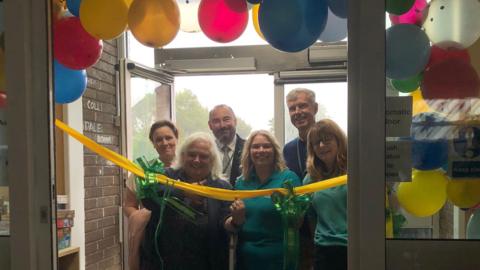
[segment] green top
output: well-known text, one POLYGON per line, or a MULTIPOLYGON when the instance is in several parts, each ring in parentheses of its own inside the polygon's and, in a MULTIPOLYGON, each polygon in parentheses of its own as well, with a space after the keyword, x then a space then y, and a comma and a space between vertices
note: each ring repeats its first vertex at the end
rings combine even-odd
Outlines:
MULTIPOLYGON (((237 251, 237 257, 238 269, 246 270, 250 269, 275 270, 283 269, 283 233, 282 220, 279 211, 275 209, 270 196, 246 199, 244 200, 246 211, 246 219, 244 224, 239 232, 239 241, 237 251)), ((253 172, 249 180, 245 180, 242 175, 236 180, 235 190, 258 190, 283 187, 283 183, 287 180, 291 180, 293 186, 300 186, 301 182, 297 175, 292 171, 285 169, 286 170, 274 172, 267 180, 265 184, 261 184, 255 172, 253 172)))
MULTIPOLYGON (((320 191, 314 193, 312 200, 312 206, 315 213, 316 223, 314 238, 315 245, 320 246, 347 246, 347 240, 348 236, 347 231, 347 184, 320 191)), ((306 175, 303 181, 304 185, 311 183, 311 179, 309 175, 306 175)))

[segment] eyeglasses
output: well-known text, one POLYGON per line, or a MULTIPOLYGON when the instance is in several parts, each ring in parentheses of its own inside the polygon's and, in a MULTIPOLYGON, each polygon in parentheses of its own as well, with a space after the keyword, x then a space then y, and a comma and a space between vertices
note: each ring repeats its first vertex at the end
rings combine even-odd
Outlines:
POLYGON ((317 139, 312 141, 314 146, 317 145, 319 145, 321 143, 324 145, 331 145, 335 139, 334 136, 330 135, 325 135, 327 136, 323 136, 317 139))

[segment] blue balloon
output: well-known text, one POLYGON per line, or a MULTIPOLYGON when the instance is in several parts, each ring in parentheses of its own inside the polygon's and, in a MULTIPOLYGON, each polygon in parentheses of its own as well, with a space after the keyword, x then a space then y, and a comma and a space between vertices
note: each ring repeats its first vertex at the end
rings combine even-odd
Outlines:
POLYGON ((248 3, 253 4, 258 4, 262 2, 264 0, 247 0, 248 3))
POLYGON ((273 47, 281 51, 290 52, 297 52, 305 49, 316 42, 326 25, 328 8, 326 0, 265 0, 260 4, 259 13, 259 20, 260 28, 267 42, 273 47))
POLYGON ((80 8, 81 0, 67 0, 66 3, 67 7, 71 14, 72 14, 77 17, 79 17, 79 12, 80 8))
POLYGON ((348 8, 347 10, 348 5, 348 1, 346 0, 327 0, 330 10, 337 16, 341 18, 347 18, 348 16, 348 8))
POLYGON ((346 38, 348 30, 347 29, 347 19, 344 19, 337 16, 329 9, 327 22, 325 28, 321 34, 320 35, 319 40, 323 41, 324 42, 335 42, 340 41, 346 38))
POLYGON ((442 168, 448 161, 448 143, 447 136, 449 127, 446 124, 446 120, 437 113, 422 113, 413 117, 412 122, 411 134, 412 138, 412 166, 419 170, 432 170, 442 168))
POLYGON ((81 97, 85 90, 87 85, 87 78, 85 70, 76 70, 70 69, 66 67, 54 60, 54 92, 55 102, 64 104, 65 103, 69 103, 74 101, 81 97))
POLYGON ((413 24, 398 24, 387 29, 386 34, 386 76, 390 78, 399 80, 411 78, 423 71, 429 60, 431 48, 430 47, 430 42, 426 34, 417 26, 413 24))
POLYGON ((467 224, 467 231, 466 238, 469 239, 480 239, 480 209, 476 209, 473 213, 469 220, 467 224))

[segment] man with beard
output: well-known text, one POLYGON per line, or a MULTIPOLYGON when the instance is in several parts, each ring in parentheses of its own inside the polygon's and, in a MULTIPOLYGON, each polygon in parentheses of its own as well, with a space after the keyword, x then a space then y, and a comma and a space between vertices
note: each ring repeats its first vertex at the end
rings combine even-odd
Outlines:
POLYGON ((210 111, 208 124, 216 139, 216 142, 220 153, 220 157, 222 161, 222 172, 229 180, 234 187, 236 178, 241 174, 240 165, 242 151, 245 141, 236 132, 236 127, 237 123, 235 115, 231 107, 224 104, 221 104, 216 106, 210 111))
POLYGON ((306 173, 306 162, 307 152, 306 145, 308 132, 315 122, 315 115, 318 110, 318 105, 315 100, 315 93, 309 89, 301 88, 297 88, 290 91, 286 97, 287 106, 292 124, 298 129, 299 136, 286 144, 284 147, 283 152, 287 167, 298 175, 300 179, 303 179, 306 173))

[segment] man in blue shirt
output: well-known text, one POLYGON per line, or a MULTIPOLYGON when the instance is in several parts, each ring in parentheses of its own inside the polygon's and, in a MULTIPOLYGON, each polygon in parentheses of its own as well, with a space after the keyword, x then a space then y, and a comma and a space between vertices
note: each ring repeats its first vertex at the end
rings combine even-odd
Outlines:
POLYGON ((291 123, 298 129, 298 137, 292 140, 285 145, 283 149, 283 154, 288 168, 296 173, 300 179, 303 179, 306 173, 306 162, 307 152, 306 145, 307 135, 310 128, 315 122, 315 115, 318 110, 318 105, 315 99, 315 93, 311 90, 304 88, 297 88, 290 91, 286 97, 286 102, 290 117, 291 123))

